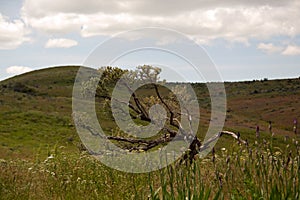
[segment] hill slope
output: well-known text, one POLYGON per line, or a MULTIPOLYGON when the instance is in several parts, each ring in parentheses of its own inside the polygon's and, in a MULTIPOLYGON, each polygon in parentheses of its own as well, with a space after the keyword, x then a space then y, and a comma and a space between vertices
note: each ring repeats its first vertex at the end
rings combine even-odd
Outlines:
POLYGON ((52 148, 57 143, 62 144, 68 147, 70 142, 77 137, 71 119, 72 101, 71 97, 73 84, 78 68, 79 67, 57 67, 30 72, 1 82, 0 91, 1 91, 0 100, 0 143, 1 153, 0 157, 12 157, 21 155, 25 157, 30 157, 33 152, 39 149, 46 149, 48 145, 52 148))
MULTIPOLYGON (((31 72, 0 82, 0 157, 31 157, 34 152, 39 149, 44 150, 56 144, 64 146, 69 151, 77 150, 76 146, 79 142, 71 117, 72 111, 72 89, 76 74, 79 68, 78 66, 69 66, 67 67, 55 67, 31 72)), ((296 118, 300 119, 300 79, 287 79, 285 80, 255 81, 247 82, 225 83, 228 100, 226 127, 228 129, 241 132, 243 136, 252 140, 255 136, 255 126, 259 124, 264 135, 267 136, 267 121, 273 121, 274 131, 278 138, 283 138, 282 135, 287 135, 293 137, 292 128, 293 119, 296 118)), ((204 96, 203 99, 207 98, 208 94, 201 94, 204 84, 192 84, 196 92, 204 96)), ((204 121, 209 122, 209 111, 206 109, 203 110, 204 121)), ((113 126, 108 120, 104 124, 108 131, 113 126)))

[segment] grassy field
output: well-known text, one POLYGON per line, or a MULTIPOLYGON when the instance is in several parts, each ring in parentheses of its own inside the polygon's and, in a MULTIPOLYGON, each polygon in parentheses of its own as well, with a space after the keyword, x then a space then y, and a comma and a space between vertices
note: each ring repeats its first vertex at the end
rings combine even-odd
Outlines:
MULTIPOLYGON (((210 154, 205 158, 196 160, 191 166, 174 164, 162 170, 145 174, 128 174, 108 168, 83 151, 72 120, 72 88, 78 67, 74 66, 52 68, 31 72, 0 82, 0 199, 155 199, 300 199, 300 189, 299 173, 300 169, 300 155, 298 142, 299 138, 292 131, 294 118, 300 119, 300 79, 270 80, 261 80, 242 82, 225 83, 227 99, 227 116, 224 129, 241 133, 241 138, 249 140, 249 146, 238 145, 232 138, 222 138, 217 142, 215 154, 210 154), (255 129, 258 124, 261 130, 261 137, 256 140, 255 129), (274 136, 270 134, 268 130, 268 121, 272 121, 274 136)), ((210 119, 210 106, 209 97, 205 84, 192 84, 198 96, 201 107, 201 125, 199 129, 199 135, 205 133, 210 119)), ((97 113, 102 127, 109 134, 115 125, 110 116, 102 107, 99 100, 97 113)))

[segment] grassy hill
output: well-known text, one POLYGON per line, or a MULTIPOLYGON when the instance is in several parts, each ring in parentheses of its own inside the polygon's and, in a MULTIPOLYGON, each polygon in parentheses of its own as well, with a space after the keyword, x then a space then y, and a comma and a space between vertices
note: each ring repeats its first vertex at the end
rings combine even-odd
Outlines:
MULTIPOLYGON (((299 199, 300 189, 300 148, 298 144, 299 136, 295 136, 292 130, 294 118, 300 119, 300 79, 270 80, 225 83, 227 99, 227 116, 224 129, 240 132, 242 138, 249 140, 249 146, 239 145, 230 138, 221 138, 216 145, 216 152, 203 159, 196 160, 193 166, 172 164, 167 168, 146 174, 133 174, 121 172, 105 166, 84 152, 79 152, 80 142, 72 120, 72 87, 79 67, 74 66, 58 67, 39 70, 20 75, 0 82, 0 199, 251 199, 299 199), (258 141, 255 137, 255 128, 258 124, 261 129, 261 137, 258 141), (272 139, 268 129, 268 121, 272 121, 274 135, 272 139), (285 137, 293 138, 285 141, 285 137)), ((209 96, 205 84, 195 83, 193 85, 201 106, 201 122, 199 130, 199 134, 205 133, 210 120, 210 105, 209 96)), ((97 105, 97 112, 101 125, 108 134, 116 126, 110 116, 102 109, 100 100, 97 105)), ((138 92, 141 96, 149 93, 148 89, 143 88, 138 92)))
POLYGON ((1 94, 0 97, 0 139, 1 157, 12 157, 16 156, 29 157, 40 148, 45 150, 49 145, 51 148, 57 143, 69 147, 70 142, 77 138, 71 119, 72 105, 72 88, 78 67, 58 67, 30 72, 1 82, 0 87, 1 94))
MULTIPOLYGON (((31 157, 38 150, 44 150, 57 144, 62 145, 71 151, 75 151, 79 142, 71 117, 72 111, 72 88, 79 66, 68 66, 66 67, 57 67, 39 70, 20 75, 0 82, 0 151, 0 157, 31 157)), ((228 101, 225 129, 240 131, 243 137, 255 140, 255 126, 260 125, 263 135, 268 136, 268 120, 273 122, 274 132, 281 140, 285 135, 293 137, 292 129, 294 117, 300 119, 300 79, 287 79, 285 80, 270 80, 239 82, 225 83, 226 90, 228 101)), ((192 84, 199 98, 202 116, 200 130, 205 131, 210 120, 209 103, 208 94, 205 85, 200 83, 192 84)), ((103 118, 101 124, 108 131, 116 125, 103 118)), ((101 116, 101 107, 99 111, 101 116)))

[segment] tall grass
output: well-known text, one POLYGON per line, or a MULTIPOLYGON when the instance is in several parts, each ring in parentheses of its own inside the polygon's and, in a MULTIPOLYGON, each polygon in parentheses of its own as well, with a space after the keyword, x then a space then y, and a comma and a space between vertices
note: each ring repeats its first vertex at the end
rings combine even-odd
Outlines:
POLYGON ((231 149, 222 148, 221 151, 203 159, 199 159, 191 165, 181 166, 174 165, 160 171, 158 190, 154 191, 155 181, 150 182, 151 194, 152 199, 299 199, 300 185, 299 175, 300 171, 300 149, 297 142, 287 144, 285 149, 281 149, 272 146, 272 141, 268 142, 264 141, 260 143, 256 142, 251 147, 247 146, 234 145, 231 149))
POLYGON ((271 138, 269 141, 260 141, 248 146, 244 146, 234 143, 230 149, 221 148, 203 159, 197 158, 193 164, 181 164, 177 162, 161 170, 145 174, 131 174, 114 170, 103 165, 85 152, 74 154, 65 153, 63 147, 55 148, 48 153, 48 157, 37 156, 36 160, 0 160, 0 199, 299 199, 300 185, 299 175, 300 171, 300 148, 297 141, 289 141, 284 149, 273 147, 271 138))

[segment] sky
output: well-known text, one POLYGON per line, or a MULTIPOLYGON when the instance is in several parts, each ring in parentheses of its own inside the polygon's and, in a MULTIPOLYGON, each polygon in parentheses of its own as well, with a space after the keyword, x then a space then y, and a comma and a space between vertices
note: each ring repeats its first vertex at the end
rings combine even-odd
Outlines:
MULTIPOLYGON (((189 0, 185 1, 179 0, 124 0, 120 1, 114 0, 27 0, 0 0, 0 80, 30 71, 53 66, 68 65, 82 65, 93 50, 102 43, 123 32, 148 27, 155 27, 163 29, 173 30, 180 33, 204 49, 215 65, 217 70, 224 81, 232 81, 286 78, 300 77, 300 0, 255 0, 251 1, 235 0, 220 1, 216 0, 189 0)), ((131 54, 115 64, 130 68, 137 65, 151 63, 149 52, 131 54)), ((160 44, 162 48, 168 48, 179 41, 171 38, 162 38, 158 35, 147 38, 142 38, 135 35, 123 39, 132 42, 140 43, 144 40, 152 40, 160 44)), ((164 61, 171 65, 182 64, 180 69, 187 72, 187 78, 190 72, 183 62, 178 62, 171 56, 160 54, 161 58, 159 65, 164 65, 164 61)), ((119 44, 116 44, 110 48, 119 48, 119 44)), ((107 63, 99 63, 100 67, 107 63)), ((191 77, 190 81, 198 81, 191 77)), ((156 63, 155 58, 152 63, 156 63)))

